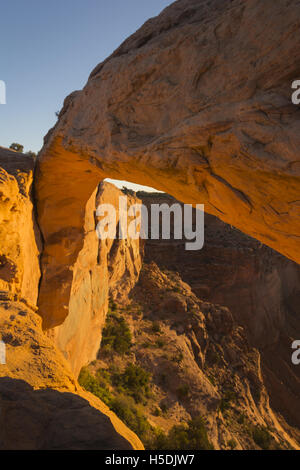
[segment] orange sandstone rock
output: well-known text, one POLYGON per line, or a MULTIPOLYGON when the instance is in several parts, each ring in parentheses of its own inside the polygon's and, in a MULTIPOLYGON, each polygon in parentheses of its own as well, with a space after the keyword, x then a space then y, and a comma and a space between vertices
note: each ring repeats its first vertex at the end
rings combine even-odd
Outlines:
POLYGON ((298 27, 299 1, 282 2, 251 0, 217 1, 179 0, 166 9, 157 17, 148 21, 106 60, 95 68, 83 90, 72 93, 66 100, 55 128, 49 132, 39 159, 36 186, 39 220, 45 243, 42 261, 43 278, 39 305, 46 329, 61 324, 68 315, 74 268, 83 245, 86 204, 99 181, 108 176, 152 186, 164 191, 187 203, 204 203, 206 211, 235 226, 299 263, 300 219, 299 215, 300 171, 299 155, 300 141, 298 109, 291 101, 291 82, 298 77, 300 53, 298 27), (52 290, 52 299, 48 298, 46 290, 52 290))
MULTIPOLYGON (((127 428, 99 399, 81 389, 74 376, 70 366, 50 337, 53 333, 46 335, 41 328, 42 318, 38 315, 36 304, 40 280, 39 257, 41 246, 39 232, 35 222, 34 208, 31 193, 34 163, 33 158, 0 147, 0 340, 4 341, 6 352, 6 364, 0 364, 0 449, 142 449, 143 445, 134 433, 127 428)), ((97 312, 99 316, 89 322, 84 322, 80 316, 73 326, 73 331, 65 325, 68 335, 62 338, 58 335, 57 343, 63 341, 64 351, 75 371, 77 364, 73 357, 68 358, 68 353, 75 345, 70 344, 70 335, 75 334, 77 356, 86 361, 90 358, 90 350, 94 351, 98 348, 97 339, 100 331, 99 319, 101 315, 97 308, 97 302, 101 304, 94 289, 89 293, 95 308, 89 310, 90 316, 97 312)), ((79 296, 74 292, 73 302, 85 301, 85 280, 81 280, 81 267, 79 258, 75 279, 74 290, 79 289, 79 296)), ((98 242, 95 251, 90 253, 92 260, 97 262, 98 242)), ((105 304, 107 296, 100 300, 105 304)), ((50 285, 49 297, 53 295, 50 285)), ((86 244, 92 246, 87 237, 86 244)), ((92 216, 93 211, 87 212, 92 216)))

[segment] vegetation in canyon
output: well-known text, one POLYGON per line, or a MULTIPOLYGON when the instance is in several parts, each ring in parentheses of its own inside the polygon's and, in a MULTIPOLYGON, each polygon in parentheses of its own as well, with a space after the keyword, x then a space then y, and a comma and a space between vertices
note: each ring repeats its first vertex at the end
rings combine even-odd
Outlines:
POLYGON ((258 410, 267 397, 260 377, 258 352, 247 345, 242 328, 235 325, 228 310, 202 302, 193 294, 189 286, 183 282, 178 274, 169 270, 161 271, 155 263, 144 263, 139 282, 132 292, 128 304, 121 304, 110 298, 109 311, 104 328, 98 359, 82 369, 79 378, 79 383, 102 400, 140 437, 146 448, 153 449, 214 449, 210 436, 217 432, 223 435, 221 449, 271 449, 290 448, 288 444, 270 424, 263 424, 258 410), (223 330, 216 331, 209 311, 213 309, 223 312, 223 330), (201 356, 199 345, 200 341, 205 350, 205 357, 201 356), (194 334, 198 335, 198 351, 196 344, 194 334), (214 430, 213 420, 218 423, 214 430), (202 392, 206 386, 207 394, 202 392))

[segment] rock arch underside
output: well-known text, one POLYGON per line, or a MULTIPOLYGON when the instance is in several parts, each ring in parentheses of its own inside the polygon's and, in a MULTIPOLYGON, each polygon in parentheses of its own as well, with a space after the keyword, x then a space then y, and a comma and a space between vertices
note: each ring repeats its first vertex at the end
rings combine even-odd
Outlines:
POLYGON ((273 248, 292 260, 299 262, 300 218, 300 158, 299 107, 291 103, 291 82, 300 76, 300 41, 299 28, 300 6, 299 1, 247 0, 220 1, 179 0, 163 11, 159 16, 148 21, 107 59, 95 68, 83 90, 74 92, 66 98, 57 123, 45 138, 45 144, 39 156, 36 177, 36 192, 39 224, 43 235, 42 276, 39 299, 39 305, 45 329, 61 324, 67 316, 74 265, 83 246, 86 205, 97 184, 106 177, 129 180, 165 191, 184 203, 205 203, 205 210, 273 248))

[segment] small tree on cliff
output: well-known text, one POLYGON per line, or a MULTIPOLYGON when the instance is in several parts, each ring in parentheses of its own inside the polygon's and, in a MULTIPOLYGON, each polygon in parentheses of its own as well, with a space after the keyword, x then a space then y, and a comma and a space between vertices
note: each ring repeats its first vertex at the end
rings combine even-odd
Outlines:
POLYGON ((24 149, 24 146, 18 143, 13 143, 10 145, 10 149, 14 150, 14 151, 22 153, 24 149))

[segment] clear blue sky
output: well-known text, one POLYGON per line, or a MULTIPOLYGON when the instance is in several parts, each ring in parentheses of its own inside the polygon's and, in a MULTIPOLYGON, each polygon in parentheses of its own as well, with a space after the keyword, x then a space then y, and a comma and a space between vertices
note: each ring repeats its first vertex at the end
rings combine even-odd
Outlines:
POLYGON ((8 147, 13 141, 24 145, 25 150, 37 151, 41 148, 43 137, 56 120, 55 112, 61 108, 64 98, 71 92, 84 86, 92 69, 115 50, 125 38, 134 32, 148 19, 160 13, 173 0, 6 0, 1 2, 0 51, 1 49, 0 80, 6 81, 7 93, 7 105, 0 105, 0 146, 8 147))

